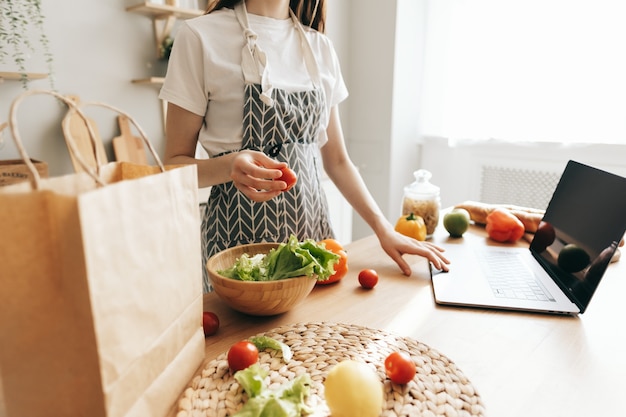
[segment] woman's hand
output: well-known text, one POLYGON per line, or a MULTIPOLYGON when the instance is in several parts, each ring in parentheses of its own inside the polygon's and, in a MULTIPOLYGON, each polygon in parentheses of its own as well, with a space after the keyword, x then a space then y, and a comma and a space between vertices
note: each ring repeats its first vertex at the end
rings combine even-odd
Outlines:
POLYGON ((237 152, 232 160, 231 167, 230 176, 236 188, 253 201, 258 202, 268 201, 281 193, 285 188, 285 183, 282 181, 273 181, 282 175, 281 168, 285 167, 287 164, 283 162, 279 162, 258 151, 245 150, 237 152))
POLYGON ((398 233, 385 217, 367 188, 357 169, 349 158, 343 137, 338 109, 336 105, 332 107, 327 133, 328 141, 321 149, 324 167, 325 171, 346 199, 376 234, 384 251, 396 262, 402 271, 407 276, 411 274, 411 266, 402 258, 403 254, 419 255, 428 259, 435 268, 447 271, 449 262, 443 254, 443 248, 429 242, 416 240, 405 236, 398 233))
POLYGON ((407 254, 423 256, 429 260, 433 265, 433 267, 439 270, 448 271, 449 260, 443 254, 444 248, 427 241, 419 241, 396 232, 388 227, 384 232, 378 235, 381 246, 386 253, 398 264, 404 275, 410 276, 412 271, 410 265, 403 259, 402 255, 407 254))

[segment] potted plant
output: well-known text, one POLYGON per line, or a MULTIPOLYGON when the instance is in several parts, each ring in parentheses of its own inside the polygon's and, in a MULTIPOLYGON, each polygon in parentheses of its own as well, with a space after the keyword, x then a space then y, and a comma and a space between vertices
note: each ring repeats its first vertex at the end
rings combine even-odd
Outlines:
POLYGON ((0 63, 5 64, 9 58, 20 75, 24 88, 28 87, 27 61, 30 54, 41 51, 46 64, 51 85, 53 85, 52 76, 52 66, 53 58, 49 46, 49 41, 44 29, 44 22, 45 18, 42 11, 42 0, 0 0, 0 63))

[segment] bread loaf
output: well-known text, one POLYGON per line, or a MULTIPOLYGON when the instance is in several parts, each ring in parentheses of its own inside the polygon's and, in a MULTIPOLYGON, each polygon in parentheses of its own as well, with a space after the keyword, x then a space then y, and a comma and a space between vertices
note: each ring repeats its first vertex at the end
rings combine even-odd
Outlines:
POLYGON ((473 201, 466 201, 455 206, 455 208, 463 208, 469 212, 471 220, 479 224, 486 224, 486 217, 496 208, 504 208, 510 210, 524 225, 526 231, 533 233, 536 231, 545 211, 544 210, 514 205, 498 204, 491 204, 473 201))

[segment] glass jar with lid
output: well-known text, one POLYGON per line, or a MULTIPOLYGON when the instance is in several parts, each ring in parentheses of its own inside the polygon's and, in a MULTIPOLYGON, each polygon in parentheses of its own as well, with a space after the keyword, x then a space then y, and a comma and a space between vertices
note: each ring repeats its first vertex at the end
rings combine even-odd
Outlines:
POLYGON ((405 215, 413 214, 422 217, 425 223, 427 231, 427 237, 432 236, 439 222, 440 200, 440 188, 429 181, 432 175, 428 170, 421 169, 414 172, 415 181, 404 188, 404 194, 402 206, 402 214, 405 215))

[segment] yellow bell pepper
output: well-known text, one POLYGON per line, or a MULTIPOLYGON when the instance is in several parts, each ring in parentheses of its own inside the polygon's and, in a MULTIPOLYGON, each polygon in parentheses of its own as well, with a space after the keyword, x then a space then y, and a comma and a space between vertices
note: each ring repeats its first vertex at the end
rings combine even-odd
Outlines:
POLYGON ((411 237, 417 240, 422 241, 426 240, 427 229, 424 221, 422 217, 413 213, 408 214, 410 215, 404 215, 399 218, 395 226, 395 230, 400 233, 406 236, 411 237))

